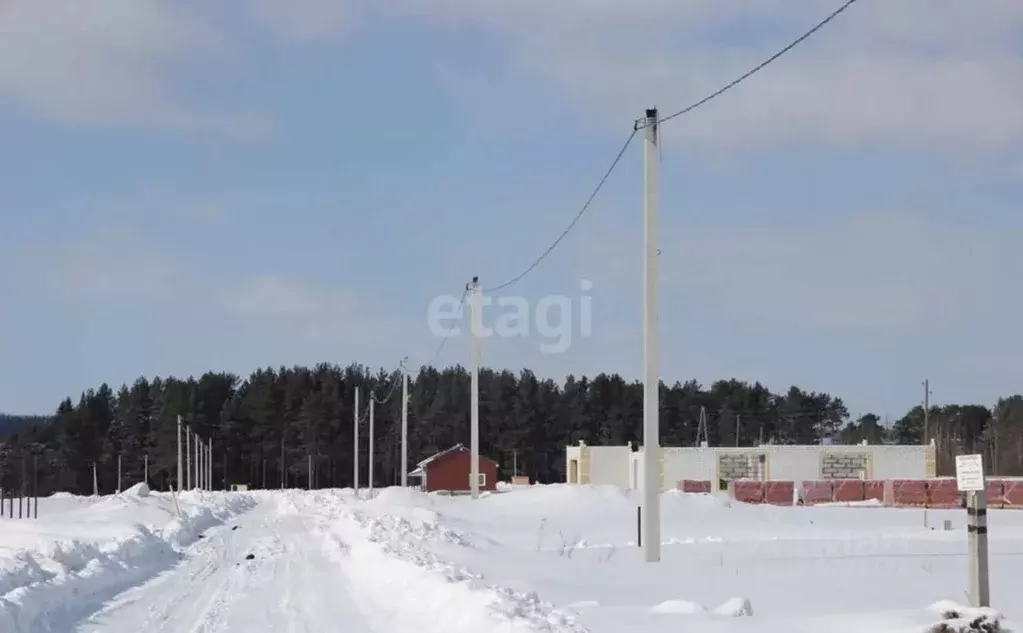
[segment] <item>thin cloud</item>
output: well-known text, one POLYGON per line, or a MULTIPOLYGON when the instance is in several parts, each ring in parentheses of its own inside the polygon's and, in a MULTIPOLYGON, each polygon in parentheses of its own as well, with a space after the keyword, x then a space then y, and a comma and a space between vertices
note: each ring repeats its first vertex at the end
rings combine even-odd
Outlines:
POLYGON ((20 1, 4 4, 0 28, 0 95, 30 114, 73 125, 156 127, 222 134, 245 140, 262 139, 274 134, 273 122, 255 113, 217 113, 184 99, 174 82, 179 72, 202 61, 207 62, 225 52, 225 38, 196 15, 190 14, 175 4, 148 0, 94 0, 84 3, 73 0, 49 0, 45 2, 20 1))
MULTIPOLYGON (((844 144, 872 141, 991 147, 1023 141, 1023 81, 1023 62, 1017 44, 1023 33, 1023 3, 999 0, 986 3, 983 11, 951 1, 908 0, 896 3, 861 3, 754 78, 691 115, 666 126, 664 134, 711 146, 756 146, 805 141, 844 144)), ((472 2, 468 0, 448 0, 441 4, 445 18, 472 22, 507 35, 509 59, 536 76, 561 88, 586 116, 604 123, 634 120, 647 107, 658 104, 666 113, 684 106, 724 85, 793 39, 828 11, 820 3, 764 2, 752 8, 746 3, 722 0, 688 3, 648 0, 632 3, 472 2)))

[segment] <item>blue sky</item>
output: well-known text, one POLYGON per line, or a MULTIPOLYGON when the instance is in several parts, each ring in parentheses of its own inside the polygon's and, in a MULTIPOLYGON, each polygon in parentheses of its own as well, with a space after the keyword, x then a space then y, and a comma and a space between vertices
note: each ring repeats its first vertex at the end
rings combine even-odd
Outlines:
MULTIPOLYGON (((678 109, 743 72, 834 9, 838 2, 765 0, 752 7, 737 1, 479 0, 240 0, 233 2, 111 0, 12 1, 0 6, 0 326, 0 411, 49 413, 62 398, 105 381, 117 386, 138 377, 324 361, 392 367, 406 354, 414 365, 430 361, 439 342, 429 329, 427 307, 438 294, 458 295, 472 274, 491 286, 518 274, 564 229, 645 108, 678 109)), ((934 402, 989 403, 1020 390, 1023 251, 1023 5, 1016 1, 862 0, 835 23, 741 87, 663 128, 661 368, 665 381, 738 377, 783 390, 791 384, 842 396, 852 411, 898 416, 922 399, 922 379, 930 378, 934 402)), ((542 354, 542 336, 486 339, 485 363, 553 376, 604 371, 638 377, 640 369, 641 145, 634 143, 591 211, 558 249, 511 291, 533 307, 550 294, 566 295, 578 311, 581 279, 592 281, 592 337, 575 337, 565 354, 542 354)), ((466 363, 468 346, 463 336, 444 346, 439 364, 466 363)))

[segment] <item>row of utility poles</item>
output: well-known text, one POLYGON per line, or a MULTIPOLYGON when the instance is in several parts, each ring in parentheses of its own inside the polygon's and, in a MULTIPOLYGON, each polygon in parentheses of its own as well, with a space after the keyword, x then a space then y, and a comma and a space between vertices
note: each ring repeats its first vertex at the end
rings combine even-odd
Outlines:
POLYGON ((213 448, 211 439, 204 439, 183 422, 180 414, 177 418, 177 482, 178 490, 213 490, 213 448))
MULTIPOLYGON (((400 479, 402 487, 408 487, 408 429, 409 377, 406 357, 401 363, 399 367, 402 379, 401 441, 401 451, 400 462, 401 474, 400 479)), ((360 488, 360 447, 359 428, 361 420, 360 413, 360 389, 356 386, 354 394, 353 423, 354 452, 353 469, 353 489, 358 492, 360 488)), ((374 493, 374 472, 375 406, 377 402, 373 394, 369 392, 368 413, 368 491, 371 498, 374 493)), ((310 487, 312 479, 310 475, 310 487)))

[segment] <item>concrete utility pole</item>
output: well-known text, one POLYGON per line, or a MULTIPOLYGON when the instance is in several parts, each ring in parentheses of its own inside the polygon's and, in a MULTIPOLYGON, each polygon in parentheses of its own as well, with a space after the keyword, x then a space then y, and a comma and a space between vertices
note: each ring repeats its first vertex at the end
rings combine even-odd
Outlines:
POLYGON ((370 394, 369 409, 369 433, 368 456, 368 488, 369 498, 373 498, 374 484, 374 410, 375 400, 371 392, 370 394))
POLYGON ((192 486, 191 445, 191 437, 192 433, 189 426, 185 425, 186 449, 186 485, 185 490, 191 490, 192 486))
POLYGON ((470 490, 472 499, 478 499, 480 494, 479 475, 479 389, 480 335, 479 326, 481 322, 481 289, 478 277, 474 277, 467 287, 470 304, 470 347, 471 399, 470 407, 471 413, 470 448, 470 490))
POLYGON ((213 441, 211 437, 207 447, 207 475, 206 479, 207 485, 207 489, 211 491, 214 489, 213 484, 213 465, 214 461, 213 450, 213 441))
POLYGON ((930 394, 929 383, 929 379, 924 379, 923 384, 925 393, 924 404, 924 425, 922 443, 926 446, 929 442, 929 398, 930 394))
POLYGON ((195 444, 194 475, 194 479, 193 479, 196 489, 201 488, 200 473, 200 447, 201 441, 198 434, 196 434, 194 444, 195 444))
POLYGON ((405 364, 407 357, 401 365, 403 385, 402 392, 401 445, 401 486, 405 489, 408 485, 407 477, 408 473, 408 465, 407 461, 408 453, 408 412, 409 396, 408 392, 409 384, 409 378, 405 364))
POLYGON ((148 486, 149 472, 148 454, 146 453, 144 456, 144 481, 146 481, 148 486))
POLYGON ((307 489, 312 491, 313 487, 313 459, 311 453, 307 457, 307 489))
POLYGON ((358 497, 359 485, 359 451, 360 447, 359 442, 359 387, 355 387, 354 398, 353 423, 353 442, 354 446, 353 471, 353 489, 358 497))
POLYGON ((98 497, 99 493, 98 484, 97 465, 94 461, 92 465, 93 483, 93 495, 98 497))
POLYGON ((658 268, 659 248, 658 225, 659 175, 659 136, 658 109, 646 109, 643 123, 645 132, 644 151, 644 220, 643 295, 643 378, 644 382, 643 441, 644 450, 643 467, 642 540, 646 562, 659 562, 661 555, 660 522, 660 472, 659 415, 658 302, 659 274, 658 268))
POLYGON ((117 464, 117 470, 118 474, 117 485, 117 492, 119 493, 123 491, 122 482, 122 456, 118 453, 117 464))
POLYGON ((177 476, 176 487, 178 491, 182 491, 183 481, 182 437, 182 419, 179 414, 177 417, 177 476))

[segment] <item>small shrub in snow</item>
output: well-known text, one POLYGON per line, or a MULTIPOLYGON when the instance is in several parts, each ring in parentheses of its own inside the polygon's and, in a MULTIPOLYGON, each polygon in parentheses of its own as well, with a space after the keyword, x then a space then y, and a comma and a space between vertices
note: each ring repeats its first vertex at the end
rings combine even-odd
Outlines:
POLYGON ((978 608, 966 607, 947 602, 943 602, 932 606, 932 610, 940 612, 941 621, 927 629, 927 633, 1009 633, 1002 625, 1002 614, 990 608, 978 608))

